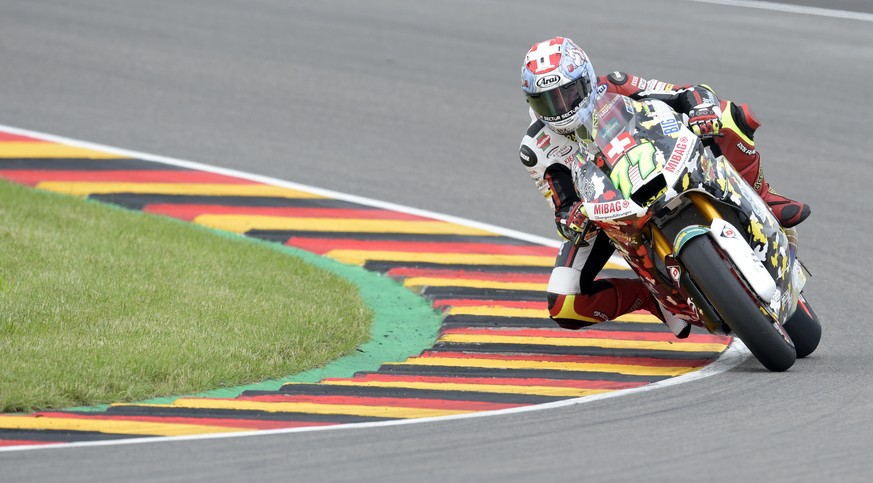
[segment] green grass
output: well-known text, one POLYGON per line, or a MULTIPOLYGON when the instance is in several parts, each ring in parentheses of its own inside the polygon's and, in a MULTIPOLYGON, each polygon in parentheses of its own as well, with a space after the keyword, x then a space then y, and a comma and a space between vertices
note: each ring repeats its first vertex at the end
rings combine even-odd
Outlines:
POLYGON ((19 412, 142 399, 195 392, 285 376, 326 363, 350 352, 367 338, 372 315, 351 284, 268 246, 215 233, 181 222, 0 182, 0 412, 19 412))

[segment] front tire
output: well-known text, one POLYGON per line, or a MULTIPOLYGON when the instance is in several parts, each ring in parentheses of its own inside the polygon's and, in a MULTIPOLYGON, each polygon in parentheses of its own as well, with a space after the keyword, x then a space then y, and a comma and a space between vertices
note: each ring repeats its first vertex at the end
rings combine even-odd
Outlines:
POLYGON ((784 337, 773 323, 771 318, 763 313, 758 301, 740 275, 736 273, 729 261, 724 258, 708 236, 697 236, 686 242, 679 255, 680 260, 707 301, 694 301, 699 305, 708 302, 731 329, 744 343, 765 368, 775 372, 785 371, 793 365, 797 356, 793 344, 784 337))

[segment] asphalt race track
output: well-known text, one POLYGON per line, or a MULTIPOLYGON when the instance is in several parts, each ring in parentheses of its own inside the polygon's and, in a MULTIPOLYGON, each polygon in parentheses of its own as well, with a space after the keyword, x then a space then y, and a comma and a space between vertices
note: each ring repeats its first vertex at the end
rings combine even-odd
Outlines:
MULTIPOLYGON (((546 2, 535 10, 531 2, 282 1, 98 2, 35 2, 2 0, 0 12, 0 123, 247 171, 476 220, 544 236, 554 236, 548 210, 517 160, 517 147, 528 120, 517 80, 521 59, 532 43, 563 33, 582 44, 601 73, 620 69, 674 83, 708 82, 723 97, 751 104, 764 124, 757 137, 767 176, 776 189, 809 202, 814 215, 800 227, 802 256, 813 274, 806 293, 826 326, 820 350, 784 374, 769 374, 752 359, 729 372, 687 384, 577 406, 513 415, 402 426, 237 438, 0 453, 1 481, 190 481, 194 480, 397 481, 867 481, 873 473, 873 387, 870 322, 867 310, 871 203, 865 196, 872 178, 868 82, 873 76, 873 30, 871 22, 684 1, 546 2)), ((863 1, 820 2, 823 7, 873 12, 863 1)))

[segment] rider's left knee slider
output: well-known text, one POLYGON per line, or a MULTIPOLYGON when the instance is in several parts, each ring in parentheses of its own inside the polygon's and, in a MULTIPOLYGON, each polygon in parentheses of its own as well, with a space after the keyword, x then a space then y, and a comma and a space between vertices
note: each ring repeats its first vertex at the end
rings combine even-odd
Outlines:
POLYGON ((577 301, 577 297, 585 297, 580 294, 565 294, 547 293, 547 299, 550 318, 554 321, 561 327, 565 329, 576 330, 593 325, 601 321, 600 319, 591 318, 578 313, 576 309, 577 301))

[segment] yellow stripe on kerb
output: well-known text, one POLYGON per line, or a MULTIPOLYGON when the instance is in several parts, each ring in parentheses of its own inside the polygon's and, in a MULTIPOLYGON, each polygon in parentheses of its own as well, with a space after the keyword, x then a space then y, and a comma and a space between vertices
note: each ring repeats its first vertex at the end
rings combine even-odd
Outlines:
POLYGON ((506 360, 427 357, 410 359, 404 362, 389 362, 384 365, 405 365, 428 366, 489 368, 513 369, 556 370, 578 372, 607 372, 631 375, 662 376, 676 376, 698 369, 694 367, 660 367, 636 365, 570 362, 543 361, 531 360, 506 360))
MULTIPOLYGON (((297 402, 263 402, 244 400, 226 399, 183 398, 173 402, 171 406, 176 407, 199 409, 255 410, 269 412, 292 412, 312 414, 339 415, 352 415, 378 417, 403 418, 416 418, 445 416, 473 412, 469 410, 457 410, 399 407, 352 405, 324 404, 297 402)), ((135 404, 139 407, 168 407, 165 405, 135 404)), ((126 404, 113 404, 113 406, 126 406, 126 404)))
POLYGON ((439 340, 439 342, 490 344, 546 345, 572 347, 594 347, 614 349, 640 349, 664 351, 691 352, 711 352, 718 353, 723 351, 728 346, 718 343, 695 343, 678 341, 650 341, 571 337, 565 338, 557 337, 492 336, 469 334, 445 334, 439 340))
POLYGON ((324 218, 302 218, 267 216, 229 215, 203 215, 194 219, 195 223, 211 227, 239 233, 244 233, 253 229, 303 231, 339 232, 431 234, 448 234, 496 236, 496 234, 477 229, 440 221, 420 221, 324 218))
POLYGON ((660 324, 664 324, 661 320, 655 316, 650 314, 624 314, 614 319, 615 322, 641 323, 660 324))
POLYGON ((613 391, 606 389, 583 389, 571 387, 523 385, 476 384, 456 383, 436 383, 393 381, 362 381, 341 380, 337 381, 323 381, 318 384, 333 385, 416 389, 450 391, 490 392, 492 393, 538 395, 564 397, 580 397, 604 393, 613 391))
POLYGON ((70 158, 113 159, 126 158, 129 156, 123 156, 95 150, 52 143, 36 142, 0 142, 0 158, 70 158))
POLYGON ((50 181, 37 184, 36 188, 80 196, 86 196, 91 194, 130 193, 179 195, 236 196, 278 197, 289 198, 323 198, 322 196, 306 192, 274 186, 258 184, 210 184, 188 183, 124 183, 102 182, 62 182, 50 181))
POLYGON ((148 435, 157 436, 179 436, 197 434, 251 431, 251 429, 185 424, 174 424, 150 422, 96 419, 59 418, 24 416, 0 416, 0 429, 39 430, 88 431, 115 434, 148 435))

